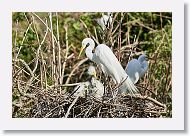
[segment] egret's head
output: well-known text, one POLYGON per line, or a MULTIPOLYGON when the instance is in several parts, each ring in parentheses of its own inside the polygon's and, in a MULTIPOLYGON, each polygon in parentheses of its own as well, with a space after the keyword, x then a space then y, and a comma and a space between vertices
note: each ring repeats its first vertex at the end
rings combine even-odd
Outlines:
POLYGON ((139 56, 138 60, 141 62, 148 61, 148 59, 147 55, 143 54, 139 56))
POLYGON ((89 47, 89 48, 93 49, 95 46, 95 45, 94 41, 90 38, 85 38, 84 40, 83 38, 82 44, 81 51, 80 49, 79 58, 81 54, 84 49, 89 47))
POLYGON ((88 73, 90 75, 95 77, 96 79, 96 71, 94 66, 89 66, 87 74, 88 73))

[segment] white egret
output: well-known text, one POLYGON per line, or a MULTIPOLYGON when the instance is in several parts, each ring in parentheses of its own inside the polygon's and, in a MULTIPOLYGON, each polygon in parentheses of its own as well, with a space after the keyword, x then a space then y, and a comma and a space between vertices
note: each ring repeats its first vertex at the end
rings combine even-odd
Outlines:
POLYGON ((133 59, 130 61, 128 63, 125 69, 126 73, 127 73, 134 84, 136 84, 140 78, 144 76, 144 75, 147 71, 148 69, 148 65, 147 56, 144 54, 143 54, 139 56, 138 61, 137 59, 133 59))
POLYGON ((97 20, 98 24, 100 25, 103 30, 105 30, 105 29, 110 27, 111 24, 113 19, 112 18, 112 13, 110 12, 108 12, 106 16, 105 14, 103 15, 102 16, 102 17, 98 19, 97 20))
POLYGON ((111 76, 115 83, 117 83, 119 86, 119 91, 124 92, 130 91, 128 92, 132 94, 137 93, 138 93, 138 90, 130 79, 125 71, 116 57, 113 53, 112 51, 107 45, 103 44, 98 45, 95 50, 93 54, 92 51, 94 49, 95 45, 94 41, 90 38, 85 38, 82 42, 82 47, 80 52, 79 55, 79 57, 84 49, 85 49, 86 56, 92 61, 96 63, 98 66, 99 64, 101 68, 104 73, 105 74, 111 76))
POLYGON ((88 75, 92 76, 90 80, 91 81, 89 81, 82 83, 76 87, 75 86, 74 92, 76 92, 72 95, 76 96, 80 94, 81 97, 85 97, 86 94, 94 96, 97 99, 102 99, 102 98, 104 94, 104 87, 102 83, 98 80, 96 78, 96 71, 94 66, 89 66, 88 70, 87 74, 88 72, 88 75))

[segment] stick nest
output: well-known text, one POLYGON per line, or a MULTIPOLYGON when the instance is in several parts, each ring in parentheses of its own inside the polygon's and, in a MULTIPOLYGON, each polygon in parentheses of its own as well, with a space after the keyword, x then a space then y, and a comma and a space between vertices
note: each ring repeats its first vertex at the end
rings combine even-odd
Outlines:
POLYGON ((166 106, 153 99, 149 97, 136 96, 126 95, 119 95, 113 99, 106 96, 103 100, 98 100, 94 98, 92 97, 94 96, 87 96, 84 98, 79 96, 77 97, 70 96, 69 94, 59 95, 56 93, 52 94, 47 94, 41 93, 36 95, 36 101, 32 108, 31 109, 29 117, 42 118, 156 118, 163 117, 166 113, 166 106))

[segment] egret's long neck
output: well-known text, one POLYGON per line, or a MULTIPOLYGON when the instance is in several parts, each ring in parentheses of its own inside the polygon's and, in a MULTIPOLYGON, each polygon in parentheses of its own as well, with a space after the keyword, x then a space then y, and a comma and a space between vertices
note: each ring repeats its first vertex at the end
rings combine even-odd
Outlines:
POLYGON ((148 66, 148 62, 144 59, 141 58, 137 60, 140 62, 141 66, 141 68, 142 68, 146 70, 147 70, 148 66))
POLYGON ((139 63, 140 61, 141 67, 141 68, 146 69, 148 68, 147 62, 148 63, 143 55, 141 55, 138 59, 139 63))
POLYGON ((141 61, 141 73, 140 77, 142 77, 148 69, 148 62, 147 61, 143 61, 142 63, 141 61))
POLYGON ((92 50, 93 50, 90 46, 86 48, 85 52, 87 57, 92 61, 93 61, 93 55, 92 50))
POLYGON ((142 63, 142 65, 145 71, 146 70, 148 69, 148 63, 149 62, 145 61, 142 63))

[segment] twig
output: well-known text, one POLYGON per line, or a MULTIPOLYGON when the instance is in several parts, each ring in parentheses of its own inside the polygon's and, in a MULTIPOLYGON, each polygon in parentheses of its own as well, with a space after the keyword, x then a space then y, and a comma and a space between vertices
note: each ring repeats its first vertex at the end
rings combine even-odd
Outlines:
MULTIPOLYGON (((32 14, 36 16, 48 29, 52 34, 52 32, 53 30, 49 28, 48 24, 43 21, 36 13, 32 12, 32 14)), ((53 37, 56 43, 57 43, 57 40, 54 34, 53 37)))
MULTIPOLYGON (((33 68, 33 72, 34 74, 37 69, 39 57, 39 53, 41 49, 41 47, 43 44, 46 38, 48 32, 46 27, 46 32, 44 37, 41 43, 39 43, 39 46, 37 50, 36 56, 36 60, 34 70, 33 68)), ((34 29, 36 33, 38 41, 39 42, 39 39, 37 31, 35 26, 34 24, 34 29)))
POLYGON ((85 23, 81 18, 80 21, 81 21, 83 25, 86 29, 88 33, 89 37, 92 37, 94 41, 98 44, 99 44, 98 40, 94 37, 88 29, 87 25, 85 23))
POLYGON ((19 103, 12 102, 12 105, 20 108, 23 106, 21 103, 17 104, 19 103))
POLYGON ((93 104, 91 104, 88 108, 86 112, 84 114, 84 118, 88 118, 88 116, 87 116, 89 112, 90 112, 93 107, 93 104))
POLYGON ((32 21, 28 26, 25 32, 24 31, 24 36, 22 40, 21 45, 23 45, 25 39, 31 25, 32 25, 32 21))
POLYGON ((29 72, 32 77, 34 77, 34 73, 33 72, 29 66, 25 61, 21 59, 18 59, 14 61, 18 61, 22 62, 22 63, 26 68, 29 72))
POLYGON ((53 55, 52 70, 52 81, 54 81, 54 85, 56 86, 57 85, 56 74, 56 61, 55 57, 56 59, 55 50, 54 38, 53 35, 54 37, 53 29, 52 14, 50 11, 49 16, 50 23, 51 35, 52 49, 53 55))
MULTIPOLYGON (((56 20, 57 32, 58 46, 58 66, 59 80, 59 84, 62 84, 62 80, 61 67, 61 54, 60 56, 61 52, 60 44, 59 33, 59 21, 57 11, 56 14, 56 20)), ((61 91, 61 86, 60 88, 60 93, 61 91)))
POLYGON ((19 93, 23 96, 33 99, 35 98, 35 95, 30 94, 23 92, 21 88, 20 89, 20 85, 19 80, 17 80, 17 84, 19 93))
POLYGON ((48 112, 44 117, 44 118, 48 118, 52 113, 54 110, 64 105, 66 103, 62 103, 62 104, 55 107, 48 112))
POLYGON ((86 82, 78 82, 80 83, 67 84, 60 85, 60 86, 65 87, 69 87, 79 85, 84 83, 86 82))
POLYGON ((133 48, 138 45, 143 43, 139 42, 135 42, 131 44, 127 44, 126 46, 121 47, 121 52, 125 51, 126 48, 132 48, 133 46, 133 48))
POLYGON ((68 40, 68 27, 66 26, 64 26, 65 32, 66 48, 65 55, 63 64, 62 68, 63 67, 62 69, 61 80, 60 84, 63 84, 63 79, 65 72, 66 62, 68 59, 69 46, 68 43, 69 45, 68 40))
POLYGON ((71 77, 75 71, 76 70, 80 67, 79 66, 86 62, 88 59, 89 58, 86 58, 80 61, 80 62, 76 64, 71 72, 68 77, 65 83, 66 84, 68 84, 70 80, 71 77))
POLYGON ((164 111, 150 111, 146 110, 142 112, 157 114, 166 114, 168 112, 164 111))
POLYGON ((81 93, 78 93, 76 97, 71 104, 68 109, 65 115, 65 118, 67 118, 70 113, 71 108, 72 108, 77 101, 80 96, 81 95, 83 91, 79 92, 81 93))
POLYGON ((143 100, 148 100, 164 108, 166 108, 166 105, 161 103, 154 99, 148 96, 134 95, 126 94, 126 96, 130 96, 136 98, 145 99, 143 100))

